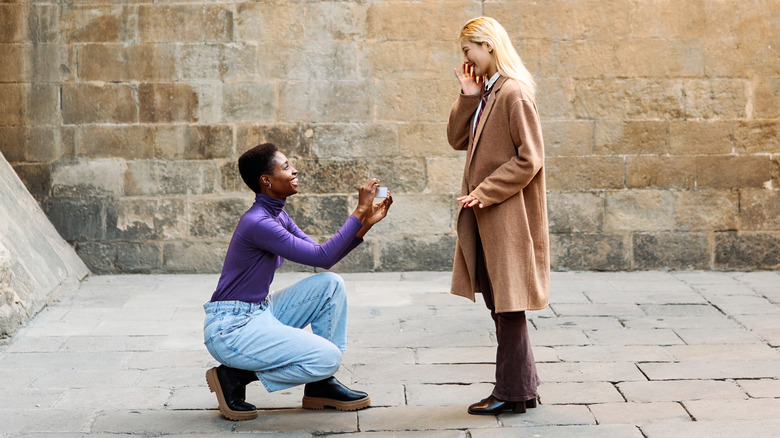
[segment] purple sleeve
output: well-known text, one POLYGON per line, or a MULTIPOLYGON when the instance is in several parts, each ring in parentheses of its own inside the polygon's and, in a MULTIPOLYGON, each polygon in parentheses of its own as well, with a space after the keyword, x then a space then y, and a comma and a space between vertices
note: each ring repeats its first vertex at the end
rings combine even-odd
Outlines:
POLYGON ((262 218, 258 224, 253 228, 252 238, 255 244, 264 250, 273 253, 291 261, 301 264, 329 269, 352 249, 357 245, 352 246, 357 239, 359 244, 361 240, 355 237, 362 227, 362 222, 351 214, 341 229, 322 245, 316 243, 302 232, 297 231, 306 238, 294 234, 281 224, 271 218, 262 218))
POLYGON ((284 219, 286 223, 286 227, 289 232, 295 236, 308 242, 315 245, 319 244, 311 238, 297 226, 297 225, 289 216, 285 211, 282 211, 281 215, 284 215, 284 219))

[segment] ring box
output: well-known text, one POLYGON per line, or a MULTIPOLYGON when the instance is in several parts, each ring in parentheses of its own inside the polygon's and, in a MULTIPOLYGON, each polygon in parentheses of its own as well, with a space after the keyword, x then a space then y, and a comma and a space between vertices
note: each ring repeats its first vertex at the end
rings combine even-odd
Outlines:
POLYGON ((385 198, 387 197, 388 189, 387 187, 378 187, 375 194, 375 198, 385 198))

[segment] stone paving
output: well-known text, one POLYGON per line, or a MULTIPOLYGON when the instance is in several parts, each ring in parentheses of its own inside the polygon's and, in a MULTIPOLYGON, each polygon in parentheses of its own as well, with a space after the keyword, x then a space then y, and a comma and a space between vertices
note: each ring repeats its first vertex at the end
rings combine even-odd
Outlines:
MULTIPOLYGON (((234 436, 240 434, 296 438, 329 437, 413 438, 596 437, 780 437, 780 272, 638 272, 631 273, 553 272, 551 306, 543 311, 529 313, 540 379, 541 406, 522 415, 472 416, 466 413, 467 405, 490 394, 496 336, 485 306, 448 294, 449 272, 397 273, 344 274, 350 297, 350 348, 336 377, 371 394, 373 407, 358 412, 306 411, 300 409, 301 387, 270 394, 258 384, 249 385, 247 399, 262 409, 256 421, 232 422, 219 417, 215 396, 207 390, 204 374, 214 363, 202 343, 202 303, 207 300, 218 279, 216 275, 91 276, 78 290, 41 312, 0 349, 0 437, 234 436)), ((276 277, 277 288, 307 275, 287 272, 276 277)))

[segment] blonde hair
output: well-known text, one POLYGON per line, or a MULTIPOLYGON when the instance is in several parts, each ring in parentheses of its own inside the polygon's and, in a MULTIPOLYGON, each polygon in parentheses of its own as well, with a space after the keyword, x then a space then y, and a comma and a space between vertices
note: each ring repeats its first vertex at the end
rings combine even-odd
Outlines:
POLYGON ((524 90, 533 97, 535 93, 536 85, 531 73, 526 68, 511 41, 507 32, 495 19, 488 17, 477 17, 468 21, 463 27, 460 34, 460 40, 466 40, 478 44, 486 42, 492 47, 496 62, 498 72, 503 76, 509 77, 519 81, 524 90))

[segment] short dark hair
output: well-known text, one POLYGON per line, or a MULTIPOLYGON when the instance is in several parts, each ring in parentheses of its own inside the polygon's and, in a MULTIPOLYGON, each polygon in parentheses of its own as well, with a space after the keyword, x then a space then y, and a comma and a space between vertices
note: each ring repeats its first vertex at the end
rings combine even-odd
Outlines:
POLYGON ((260 177, 264 174, 270 174, 274 165, 274 160, 278 149, 273 143, 263 143, 252 148, 241 155, 238 160, 238 166, 241 177, 248 187, 256 193, 260 193, 260 177))

